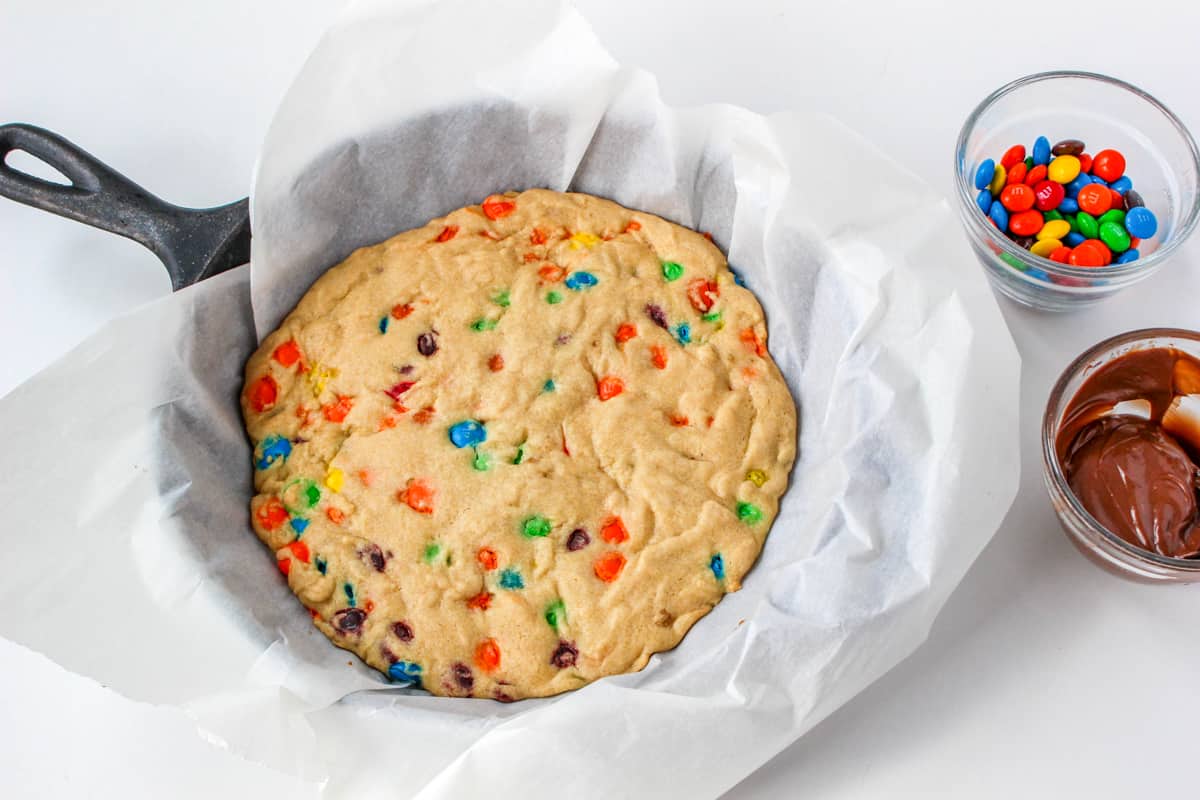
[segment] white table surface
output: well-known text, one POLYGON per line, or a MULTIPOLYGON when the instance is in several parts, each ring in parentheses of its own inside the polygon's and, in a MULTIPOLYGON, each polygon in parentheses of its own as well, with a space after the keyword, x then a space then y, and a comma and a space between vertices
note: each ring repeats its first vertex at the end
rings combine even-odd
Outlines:
MULTIPOLYGON (((1043 315, 1001 302, 1023 357, 1021 490, 1013 509, 916 654, 732 791, 733 798, 1060 797, 1195 796, 1193 719, 1200 715, 1200 637, 1195 635, 1200 587, 1155 587, 1130 584, 1101 572, 1078 555, 1059 532, 1041 484, 1037 426, 1048 389, 1059 371, 1075 354, 1112 333, 1156 324, 1200 328, 1199 238, 1185 246, 1161 274, 1098 308, 1068 316, 1043 315)), ((764 112, 793 108, 825 109, 861 131, 950 196, 952 143, 962 119, 982 96, 1014 76, 1050 68, 1083 68, 1115 74, 1149 89, 1200 131, 1200 95, 1195 94, 1200 6, 1193 3, 1061 2, 871 4, 636 0, 586 0, 581 7, 617 59, 655 71, 667 101, 685 105, 724 100, 764 112)), ((165 198, 183 205, 217 205, 246 195, 256 151, 279 97, 333 12, 328 0, 216 0, 164 3, 153 0, 0 0, 0 122, 27 121, 58 131, 165 198)), ((177 712, 132 703, 24 649, 0 639, 0 797, 311 797, 316 789, 211 748, 177 712)), ((0 200, 0 339, 8 343, 0 365, 2 395, 112 318, 170 291, 156 258, 128 241, 0 200)))

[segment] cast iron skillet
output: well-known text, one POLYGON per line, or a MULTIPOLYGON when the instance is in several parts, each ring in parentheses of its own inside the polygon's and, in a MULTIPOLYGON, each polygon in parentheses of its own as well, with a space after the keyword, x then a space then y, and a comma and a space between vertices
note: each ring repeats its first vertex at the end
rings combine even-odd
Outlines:
POLYGON ((62 137, 44 129, 25 124, 0 125, 0 195, 132 239, 150 249, 163 261, 175 291, 250 261, 249 199, 209 209, 190 209, 172 205, 156 197, 62 137), (49 182, 12 168, 5 160, 12 151, 23 151, 63 173, 71 182, 70 186, 49 182))

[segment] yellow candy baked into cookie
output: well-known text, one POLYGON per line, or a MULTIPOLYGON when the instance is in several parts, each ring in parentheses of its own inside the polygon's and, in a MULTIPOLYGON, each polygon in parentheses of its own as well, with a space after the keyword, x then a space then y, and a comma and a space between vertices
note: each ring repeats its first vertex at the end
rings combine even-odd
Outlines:
POLYGON ((764 543, 795 458, 796 406, 767 350, 763 310, 705 235, 589 195, 533 190, 496 196, 357 252, 322 276, 247 363, 242 407, 255 458, 251 522, 320 631, 393 679, 417 684, 435 694, 511 700, 566 692, 604 676, 640 670, 653 653, 672 648, 750 570, 764 543))

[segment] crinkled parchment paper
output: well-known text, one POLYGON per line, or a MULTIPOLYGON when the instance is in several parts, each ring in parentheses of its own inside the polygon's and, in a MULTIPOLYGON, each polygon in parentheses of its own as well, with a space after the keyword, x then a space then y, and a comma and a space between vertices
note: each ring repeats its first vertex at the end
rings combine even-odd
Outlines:
POLYGON ((6 512, 0 633, 134 699, 183 707, 211 742, 324 785, 329 797, 716 797, 914 650, 942 604, 1002 519, 1018 487, 1017 354, 983 276, 943 199, 832 119, 791 113, 763 117, 731 106, 673 109, 661 103, 652 76, 614 63, 576 12, 555 2, 450 1, 359 4, 321 41, 278 110, 261 155, 253 196, 254 264, 204 282, 119 319, 0 402, 0 503, 6 512), (655 656, 643 673, 609 678, 557 698, 514 703, 436 698, 391 685, 317 634, 247 524, 251 458, 236 409, 244 359, 319 274, 352 251, 498 191, 537 186, 594 193, 710 233, 766 307, 772 351, 799 401, 802 438, 790 489, 755 570, 673 651, 655 656))

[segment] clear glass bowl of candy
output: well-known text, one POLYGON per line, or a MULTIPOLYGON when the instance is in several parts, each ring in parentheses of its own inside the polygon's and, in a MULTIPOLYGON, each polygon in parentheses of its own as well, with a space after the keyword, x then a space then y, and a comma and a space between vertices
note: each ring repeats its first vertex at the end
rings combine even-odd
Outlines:
POLYGON ((1044 310, 1067 311, 1095 303, 1155 273, 1194 230, 1200 217, 1200 150, 1182 122, 1156 98, 1121 80, 1093 73, 1059 71, 1035 74, 1015 81, 990 94, 968 117, 958 137, 954 162, 960 213, 970 241, 996 290, 1021 303, 1044 310))

